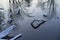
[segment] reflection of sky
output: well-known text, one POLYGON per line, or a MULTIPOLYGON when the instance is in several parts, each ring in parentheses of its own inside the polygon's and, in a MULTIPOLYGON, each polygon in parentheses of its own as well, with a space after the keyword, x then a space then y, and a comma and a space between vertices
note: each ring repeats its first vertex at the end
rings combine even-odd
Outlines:
MULTIPOLYGON (((23 21, 21 21, 20 27, 20 31, 23 35, 21 36, 24 36, 19 39, 24 40, 60 40, 60 19, 56 19, 54 18, 51 20, 47 22, 41 26, 37 29, 36 30, 32 28, 30 24, 33 20, 33 18, 25 18, 25 20, 23 21)), ((56 3, 58 4, 57 7, 57 17, 59 15, 60 17, 60 0, 57 0, 56 3)), ((33 15, 36 15, 38 19, 39 17, 40 19, 41 14, 40 16, 37 15, 40 15, 36 12, 35 11, 33 15)), ((39 11, 37 7, 36 11, 39 11)), ((40 11, 39 13, 41 13, 40 11)), ((36 17, 35 16, 35 18, 36 18, 36 17)))

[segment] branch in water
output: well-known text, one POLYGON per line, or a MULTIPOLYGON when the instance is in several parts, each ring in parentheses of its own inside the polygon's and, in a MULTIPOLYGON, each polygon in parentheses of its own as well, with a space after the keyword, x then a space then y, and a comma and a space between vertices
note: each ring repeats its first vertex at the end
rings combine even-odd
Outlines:
POLYGON ((40 26, 46 22, 47 21, 41 20, 33 20, 33 23, 32 21, 31 26, 35 29, 36 29, 40 26), (33 25, 35 21, 40 22, 38 21, 43 21, 37 25, 38 26, 33 25))

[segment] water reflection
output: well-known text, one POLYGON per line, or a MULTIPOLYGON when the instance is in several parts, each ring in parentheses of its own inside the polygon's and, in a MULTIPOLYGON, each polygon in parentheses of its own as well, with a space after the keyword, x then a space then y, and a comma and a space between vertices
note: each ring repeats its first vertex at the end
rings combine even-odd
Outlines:
MULTIPOLYGON (((33 1, 29 0, 30 1, 26 0, 20 0, 22 1, 18 0, 19 1, 13 0, 9 0, 9 4, 10 6, 8 10, 6 10, 2 11, 6 14, 4 14, 5 18, 4 21, 6 25, 9 24, 10 26, 10 24, 14 25, 12 24, 18 25, 17 23, 19 22, 19 24, 21 23, 19 21, 21 20, 19 19, 24 19, 26 15, 28 17, 33 17, 37 20, 39 20, 37 19, 47 21, 53 18, 55 16, 53 15, 57 15, 56 14, 55 1, 53 0, 44 0, 46 1, 40 0, 31 0, 33 1), (29 3, 30 7, 28 7, 27 1, 29 3), (38 14, 40 15, 35 15, 38 14), (39 6, 38 7, 38 5, 39 5, 39 6), (42 9, 43 9, 43 10, 42 11, 42 9), (40 10, 40 11, 39 12, 39 10, 40 10), (6 11, 6 12, 5 13, 5 11, 6 11), (38 18, 38 17, 39 17, 40 18, 38 18)), ((33 21, 34 21, 34 20, 33 19, 33 21)), ((42 22, 42 24, 43 24, 43 23, 42 22)))
MULTIPOLYGON (((30 19, 31 18, 35 19, 30 23, 33 28, 35 29, 44 24, 44 23, 50 20, 53 18, 56 17, 56 7, 55 6, 56 4, 55 4, 55 0, 45 0, 44 2, 43 0, 33 0, 31 1, 29 0, 29 1, 28 0, 22 0, 20 1, 20 0, 16 1, 16 0, 9 0, 9 7, 8 10, 5 10, 2 13, 0 13, 1 14, 5 17, 5 19, 3 18, 3 23, 2 20, 0 19, 1 22, 0 22, 0 26, 1 24, 5 26, 1 26, 1 27, 5 27, 5 29, 4 30, 11 26, 11 25, 14 25, 17 26, 15 28, 18 27, 19 29, 21 22, 25 21, 24 19, 27 19, 28 18, 30 19), (34 25, 36 22, 40 22, 40 23, 37 23, 37 26, 34 25), (27 3, 27 2, 29 2, 27 3), (30 3, 28 4, 28 3, 30 3), (2 14, 2 13, 4 13, 2 14), (38 19, 40 19, 38 20, 38 19), (35 21, 37 21, 35 22, 35 21), (3 14, 4 14, 4 15, 3 14)), ((0 16, 2 18, 2 16, 0 16)), ((26 21, 27 22, 28 20, 26 21)), ((58 18, 58 17, 57 17, 58 18)), ((2 28, 1 29, 2 29, 2 28)))

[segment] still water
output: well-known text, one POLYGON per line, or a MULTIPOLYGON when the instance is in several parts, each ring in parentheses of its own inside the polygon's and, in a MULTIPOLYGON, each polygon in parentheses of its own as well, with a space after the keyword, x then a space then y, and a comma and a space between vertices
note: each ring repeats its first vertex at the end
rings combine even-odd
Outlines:
MULTIPOLYGON (((36 7, 36 4, 35 3, 37 3, 37 0, 36 0, 36 2, 34 1, 31 4, 32 6, 29 7, 29 8, 27 8, 29 10, 29 13, 34 13, 30 15, 34 16, 34 17, 28 17, 26 16, 24 17, 24 20, 20 21, 20 19, 17 22, 18 22, 18 27, 16 27, 16 29, 14 29, 14 31, 13 31, 9 34, 10 36, 14 36, 17 35, 17 34, 22 33, 22 37, 17 40, 60 40, 60 2, 59 2, 60 0, 55 0, 56 1, 57 7, 56 10, 57 10, 56 16, 59 17, 59 19, 56 18, 55 17, 50 20, 49 20, 38 28, 37 29, 35 29, 31 26, 31 23, 34 19, 43 19, 42 15, 46 13, 46 11, 43 12, 43 11, 40 10, 42 8, 36 7), (33 10, 35 10, 33 11, 33 10), (34 5, 33 5, 34 4, 34 5), (13 32, 13 33, 12 33, 13 32)), ((2 3, 3 1, 1 2, 1 0, 0 0, 0 5, 1 3, 6 6, 3 6, 4 7, 4 9, 8 9, 9 8, 7 3, 9 2, 6 0, 6 2, 4 1, 4 3, 2 3), (7 5, 3 4, 6 3, 7 5)), ((7 16, 8 14, 5 15, 6 16, 6 21, 8 19, 8 16, 7 16)), ((38 23, 35 23, 37 25, 38 23)))

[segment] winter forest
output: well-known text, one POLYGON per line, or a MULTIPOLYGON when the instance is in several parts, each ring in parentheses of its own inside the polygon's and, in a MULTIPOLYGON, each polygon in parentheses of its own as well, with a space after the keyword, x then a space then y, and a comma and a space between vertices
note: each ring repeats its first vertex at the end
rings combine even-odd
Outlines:
POLYGON ((60 38, 60 31, 59 33, 60 29, 59 30, 60 26, 60 24, 59 26, 60 22, 59 19, 60 21, 60 4, 59 0, 0 0, 0 39, 7 40, 59 40, 60 38))

